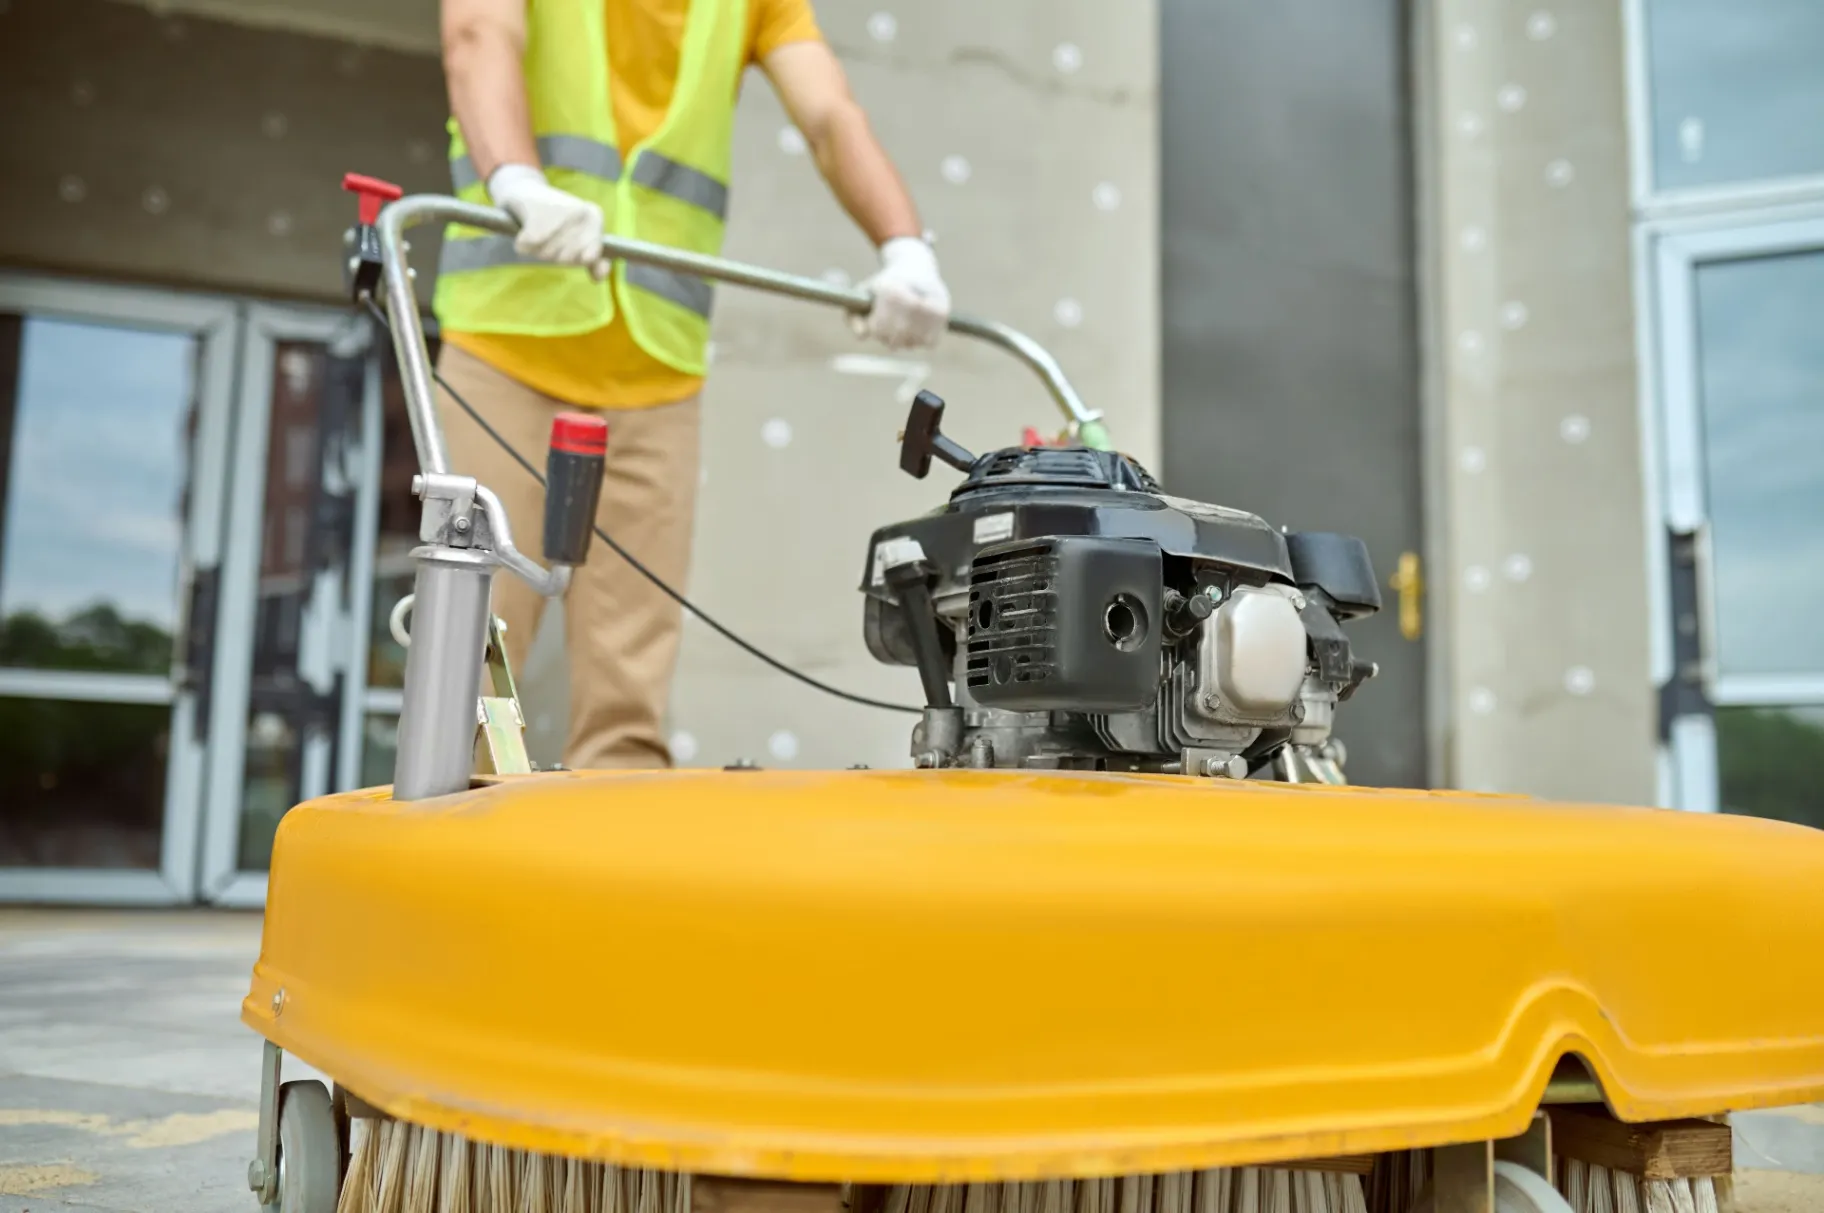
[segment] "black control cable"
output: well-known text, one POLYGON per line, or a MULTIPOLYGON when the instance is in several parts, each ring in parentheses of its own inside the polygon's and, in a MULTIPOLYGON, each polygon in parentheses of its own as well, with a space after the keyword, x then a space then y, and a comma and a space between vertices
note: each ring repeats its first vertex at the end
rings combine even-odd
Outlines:
MULTIPOLYGON (((921 715, 921 708, 874 699, 834 687, 785 663, 762 650, 704 612, 642 563, 598 525, 593 525, 594 534, 637 572, 683 608, 726 640, 776 671, 816 690, 854 704, 881 710, 921 715)), ((460 394, 453 389, 433 366, 430 370, 435 381, 486 434, 543 488, 546 478, 519 452, 460 394)), ((390 333, 391 325, 384 312, 371 297, 363 295, 363 303, 379 324, 390 333)))

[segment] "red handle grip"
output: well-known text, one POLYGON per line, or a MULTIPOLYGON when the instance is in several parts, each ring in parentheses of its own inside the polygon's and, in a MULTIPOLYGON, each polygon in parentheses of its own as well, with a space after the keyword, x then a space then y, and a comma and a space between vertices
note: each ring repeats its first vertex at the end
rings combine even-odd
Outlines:
POLYGON ((359 219, 362 224, 370 225, 376 222, 384 202, 398 200, 404 192, 400 186, 376 178, 354 173, 346 173, 343 180, 343 189, 359 195, 359 219))
POLYGON ((605 420, 599 416, 567 411, 554 418, 551 433, 550 450, 589 456, 605 455, 609 429, 605 420))

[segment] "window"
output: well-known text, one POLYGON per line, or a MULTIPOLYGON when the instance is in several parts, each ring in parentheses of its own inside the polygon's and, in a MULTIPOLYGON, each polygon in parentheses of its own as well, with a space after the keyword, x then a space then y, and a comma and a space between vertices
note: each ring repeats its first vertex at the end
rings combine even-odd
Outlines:
POLYGON ((1743 184, 1824 174, 1824 8, 1817 0, 1645 0, 1644 21, 1654 188, 1661 191, 1743 184))

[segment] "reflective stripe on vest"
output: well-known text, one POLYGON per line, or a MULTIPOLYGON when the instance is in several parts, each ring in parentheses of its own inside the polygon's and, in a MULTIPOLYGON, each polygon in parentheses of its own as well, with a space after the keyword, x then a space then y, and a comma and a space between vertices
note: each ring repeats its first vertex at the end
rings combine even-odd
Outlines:
MULTIPOLYGON (((621 156, 617 148, 583 136, 559 134, 542 136, 536 140, 537 152, 543 166, 567 169, 597 177, 609 182, 618 181, 622 170, 621 156)), ((458 192, 482 183, 470 157, 465 154, 451 161, 451 174, 454 190, 458 192)))
POLYGON ((704 210, 719 219, 726 219, 728 200, 728 186, 707 174, 665 156, 649 148, 639 153, 634 165, 631 179, 635 184, 648 188, 704 210))
MULTIPOLYGON (((485 270, 514 265, 542 265, 547 263, 518 251, 511 236, 487 235, 477 238, 444 241, 439 260, 439 275, 446 275, 485 270)), ((714 288, 706 279, 658 267, 629 262, 625 269, 626 282, 679 305, 706 319, 710 316, 714 288)))
POLYGON ((706 320, 710 317, 714 293, 713 285, 706 279, 644 264, 630 262, 625 264, 624 279, 627 284, 647 291, 687 309, 706 320))

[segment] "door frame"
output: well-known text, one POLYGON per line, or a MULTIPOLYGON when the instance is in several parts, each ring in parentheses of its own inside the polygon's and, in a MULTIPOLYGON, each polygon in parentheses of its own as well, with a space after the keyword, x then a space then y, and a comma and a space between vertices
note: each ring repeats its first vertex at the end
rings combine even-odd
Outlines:
MULTIPOLYGON (((180 637, 185 629, 184 606, 197 570, 219 567, 235 386, 237 308, 232 301, 168 290, 64 279, 0 269, 0 308, 72 320, 192 334, 199 342, 195 435, 190 453, 189 512, 183 523, 178 595, 180 637)), ((17 697, 171 705, 159 868, 139 871, 84 868, 0 868, 0 901, 106 905, 172 904, 190 902, 196 896, 198 845, 206 780, 206 742, 200 735, 195 692, 181 684, 175 666, 168 676, 15 670, 0 671, 0 694, 17 697)))
POLYGON ((377 464, 379 378, 373 367, 373 328, 367 318, 330 306, 251 304, 241 308, 233 478, 224 543, 219 634, 239 641, 217 645, 215 706, 209 728, 207 793, 202 805, 199 897, 230 908, 256 908, 264 905, 269 874, 241 868, 239 860, 259 578, 264 526, 274 348, 283 340, 320 342, 345 355, 368 354, 361 406, 359 467, 354 473, 355 517, 346 577, 350 578, 347 612, 313 611, 299 652, 306 679, 324 678, 342 661, 350 662, 338 723, 338 770, 327 769, 328 745, 307 742, 303 786, 305 800, 345 785, 352 719, 358 725, 372 588, 361 574, 365 520, 377 510, 377 488, 372 470, 377 464))
POLYGON ((1706 710, 1684 712, 1662 722, 1664 737, 1660 757, 1661 803, 1693 812, 1720 811, 1714 707, 1765 703, 1824 704, 1824 677, 1730 677, 1721 675, 1705 639, 1714 635, 1714 599, 1708 549, 1708 511, 1705 491, 1695 273, 1704 264, 1807 252, 1824 254, 1824 200, 1751 213, 1660 219, 1643 224, 1637 235, 1637 266, 1642 334, 1641 416, 1649 447, 1648 480, 1654 496, 1655 533, 1649 545, 1650 625, 1655 683, 1664 687, 1678 674, 1668 540, 1675 535, 1694 535, 1697 633, 1697 680, 1706 710))

